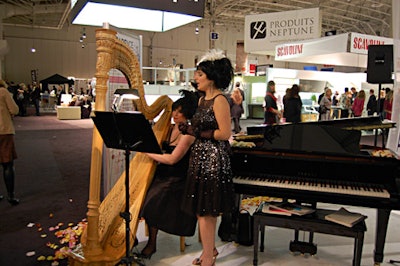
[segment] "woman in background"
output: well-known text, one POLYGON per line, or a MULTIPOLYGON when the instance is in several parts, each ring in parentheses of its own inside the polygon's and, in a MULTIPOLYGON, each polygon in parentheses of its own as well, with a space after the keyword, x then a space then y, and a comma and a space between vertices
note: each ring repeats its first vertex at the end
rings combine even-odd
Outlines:
POLYGON ((389 90, 386 95, 384 99, 383 108, 383 110, 385 114, 385 119, 391 120, 392 116, 392 112, 393 96, 393 90, 389 90))
MULTIPOLYGON (((6 187, 8 194, 7 200, 11 205, 15 205, 19 204, 19 199, 15 198, 14 187, 15 176, 14 161, 17 157, 14 139, 15 130, 13 125, 12 116, 18 114, 19 109, 12 96, 7 89, 7 85, 4 80, 0 80, 0 162, 3 168, 3 174, 6 187)), ((0 194, 0 200, 4 198, 4 196, 0 194)))
POLYGON ((364 90, 360 90, 357 94, 357 95, 354 100, 352 106, 352 110, 354 117, 361 117, 364 109, 365 96, 365 92, 364 90))
POLYGON ((232 102, 231 104, 230 111, 234 126, 233 130, 235 134, 240 133, 241 129, 240 122, 240 118, 244 111, 243 108, 242 102, 243 100, 242 95, 239 88, 235 87, 230 97, 232 102))
POLYGON ((332 97, 332 90, 329 88, 328 87, 325 91, 325 93, 320 102, 320 113, 321 119, 319 120, 331 120, 332 118, 330 112, 332 104, 331 95, 332 97))
POLYGON ((299 95, 299 86, 295 83, 290 90, 289 88, 288 94, 285 98, 284 105, 284 111, 283 115, 286 120, 286 122, 297 123, 301 122, 302 101, 299 95))

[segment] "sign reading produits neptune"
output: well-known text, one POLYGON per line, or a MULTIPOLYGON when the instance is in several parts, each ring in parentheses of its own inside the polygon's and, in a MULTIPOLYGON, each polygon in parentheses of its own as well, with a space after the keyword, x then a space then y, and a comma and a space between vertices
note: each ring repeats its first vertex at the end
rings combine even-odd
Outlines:
POLYGON ((314 8, 310 9, 306 9, 290 11, 245 16, 245 42, 244 44, 245 52, 250 53, 273 54, 275 51, 275 46, 283 43, 316 38, 320 37, 321 29, 321 25, 319 17, 319 8, 314 8))

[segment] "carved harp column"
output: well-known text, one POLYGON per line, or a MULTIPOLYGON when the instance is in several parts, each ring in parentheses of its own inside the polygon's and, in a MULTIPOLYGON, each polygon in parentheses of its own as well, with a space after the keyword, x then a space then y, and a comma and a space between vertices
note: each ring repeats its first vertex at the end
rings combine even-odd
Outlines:
MULTIPOLYGON (((121 175, 114 186, 100 204, 100 192, 102 167, 103 141, 96 127, 94 127, 93 132, 89 195, 87 217, 88 225, 81 238, 81 244, 69 254, 69 266, 85 265, 96 266, 104 266, 115 265, 126 254, 125 247, 125 220, 118 215, 125 210, 125 186, 124 182, 125 170, 121 175)), ((116 38, 116 32, 108 29, 97 29, 96 34, 97 55, 96 72, 96 110, 104 111, 106 104, 107 83, 109 78, 109 71, 114 68, 119 70, 125 75, 131 88, 137 88, 140 99, 135 101, 138 108, 148 120, 152 120, 164 111, 153 127, 154 134, 160 144, 167 136, 171 118, 171 112, 172 100, 167 96, 161 96, 150 106, 146 104, 144 89, 138 60, 130 48, 124 43, 116 38)), ((137 230, 140 209, 144 200, 145 195, 150 184, 155 171, 156 163, 143 153, 137 152, 130 163, 130 197, 129 208, 132 219, 130 223, 131 238, 130 242, 133 246, 133 240, 137 230)))

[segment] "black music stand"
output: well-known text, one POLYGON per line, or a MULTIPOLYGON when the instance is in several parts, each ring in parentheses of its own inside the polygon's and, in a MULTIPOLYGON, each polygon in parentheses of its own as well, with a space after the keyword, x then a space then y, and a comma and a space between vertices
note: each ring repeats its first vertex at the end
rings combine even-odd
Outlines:
POLYGON ((92 118, 106 146, 110 148, 125 150, 125 196, 126 202, 125 211, 120 213, 120 216, 126 221, 126 256, 119 261, 116 265, 132 265, 133 260, 133 256, 130 255, 130 226, 129 224, 131 220, 129 209, 129 173, 130 151, 148 152, 161 154, 162 153, 150 124, 145 118, 143 114, 139 112, 120 112, 122 113, 103 111, 95 111, 95 116, 92 118))

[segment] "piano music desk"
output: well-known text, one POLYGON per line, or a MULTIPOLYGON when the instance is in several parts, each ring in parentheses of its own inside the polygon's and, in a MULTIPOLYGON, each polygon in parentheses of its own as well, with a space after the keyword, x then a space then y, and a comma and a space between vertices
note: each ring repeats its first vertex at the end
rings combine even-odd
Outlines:
POLYGON ((295 215, 289 216, 263 213, 259 211, 253 214, 254 222, 253 232, 254 250, 253 265, 257 265, 258 261, 258 256, 259 236, 261 233, 260 246, 260 251, 264 252, 264 246, 265 226, 271 226, 292 229, 300 231, 306 231, 312 233, 320 233, 347 237, 351 237, 355 239, 354 244, 353 266, 359 266, 361 262, 364 234, 367 229, 364 221, 358 223, 351 228, 325 220, 324 217, 328 214, 334 212, 334 210, 317 209, 314 213, 308 215, 300 216, 295 215))

